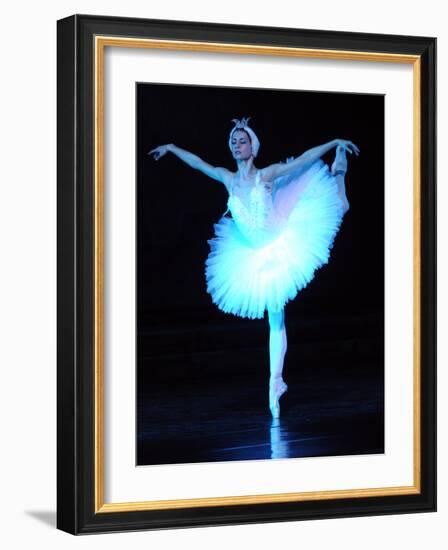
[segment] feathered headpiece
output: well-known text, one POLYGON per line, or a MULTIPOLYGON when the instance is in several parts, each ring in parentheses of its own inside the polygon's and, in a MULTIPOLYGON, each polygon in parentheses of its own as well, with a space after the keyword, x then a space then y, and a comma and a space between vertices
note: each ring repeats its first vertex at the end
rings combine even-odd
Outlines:
POLYGON ((232 120, 235 124, 234 128, 231 130, 228 143, 231 151, 232 151, 232 145, 231 140, 232 142, 233 133, 237 130, 243 130, 249 134, 251 140, 252 154, 254 158, 257 156, 259 150, 260 144, 258 138, 253 130, 248 126, 248 121, 250 120, 250 116, 246 118, 242 118, 241 120, 237 119, 232 120))

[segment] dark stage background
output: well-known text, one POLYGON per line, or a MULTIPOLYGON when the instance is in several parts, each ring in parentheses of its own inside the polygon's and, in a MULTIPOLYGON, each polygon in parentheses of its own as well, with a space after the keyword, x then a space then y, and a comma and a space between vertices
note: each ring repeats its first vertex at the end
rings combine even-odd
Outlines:
MULTIPOLYGON (((384 363, 384 97, 376 95, 152 84, 137 84, 137 240, 137 465, 373 453, 384 452, 384 363), (349 139, 360 147, 360 157, 350 156, 346 185, 350 206, 334 244, 329 263, 316 272, 314 280, 284 309, 289 344, 283 372, 290 391, 281 399, 281 421, 272 424, 268 406, 268 320, 245 320, 219 311, 206 291, 204 264, 209 251, 207 240, 213 237, 213 226, 226 210, 227 192, 222 184, 189 167, 170 153, 156 162, 146 153, 160 144, 173 143, 192 152, 213 165, 236 170, 227 142, 233 118, 251 117, 250 124, 262 144, 255 163, 258 168, 280 161, 335 138, 349 139)), ((334 149, 322 159, 331 165, 334 149)))

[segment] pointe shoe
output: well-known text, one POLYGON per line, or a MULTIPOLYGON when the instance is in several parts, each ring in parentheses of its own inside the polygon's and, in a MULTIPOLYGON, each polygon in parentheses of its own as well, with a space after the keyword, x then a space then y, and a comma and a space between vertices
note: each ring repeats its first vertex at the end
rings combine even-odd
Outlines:
POLYGON ((287 392, 288 388, 285 382, 281 378, 281 380, 274 383, 274 384, 270 383, 269 402, 270 410, 273 418, 277 420, 280 416, 280 406, 279 401, 283 394, 287 392))
POLYGON ((347 171, 347 160, 345 150, 342 146, 337 146, 336 151, 336 155, 333 163, 331 167, 331 171, 332 175, 345 175, 347 171))

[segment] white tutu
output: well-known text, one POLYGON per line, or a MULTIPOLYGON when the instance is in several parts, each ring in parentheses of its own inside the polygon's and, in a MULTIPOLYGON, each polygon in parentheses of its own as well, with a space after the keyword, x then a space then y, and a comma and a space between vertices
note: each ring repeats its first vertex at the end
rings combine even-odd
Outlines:
POLYGON ((307 170, 280 178, 274 182, 274 190, 271 194, 260 181, 258 176, 248 208, 235 195, 230 195, 228 205, 233 217, 223 216, 215 226, 215 237, 209 241, 210 253, 207 259, 205 272, 208 291, 213 301, 222 311, 251 319, 263 317, 265 310, 278 311, 313 279, 316 269, 328 262, 332 245, 341 223, 344 212, 335 177, 330 174, 328 166, 321 161, 317 161, 307 170))

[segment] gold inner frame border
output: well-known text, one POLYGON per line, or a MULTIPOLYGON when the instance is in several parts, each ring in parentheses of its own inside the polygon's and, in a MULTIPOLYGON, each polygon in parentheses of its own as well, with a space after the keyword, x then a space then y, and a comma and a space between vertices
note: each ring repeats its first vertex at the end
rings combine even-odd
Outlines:
POLYGON ((420 288, 421 280, 421 127, 421 58, 417 55, 391 54, 387 53, 281 47, 192 41, 126 38, 110 36, 96 36, 94 43, 95 77, 95 122, 95 172, 94 176, 95 198, 94 248, 95 254, 94 299, 95 303, 94 320, 95 419, 94 434, 95 463, 94 474, 95 495, 94 504, 95 513, 102 513, 191 508, 216 506, 342 499, 420 494, 421 488, 421 338, 420 330, 421 304, 420 288), (413 457, 414 461, 413 476, 413 485, 407 486, 253 495, 187 499, 113 503, 104 503, 104 55, 106 47, 159 49, 216 53, 229 53, 375 62, 405 63, 413 65, 413 334, 413 457))

